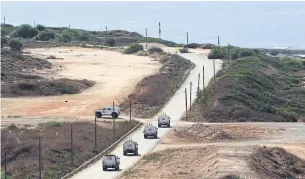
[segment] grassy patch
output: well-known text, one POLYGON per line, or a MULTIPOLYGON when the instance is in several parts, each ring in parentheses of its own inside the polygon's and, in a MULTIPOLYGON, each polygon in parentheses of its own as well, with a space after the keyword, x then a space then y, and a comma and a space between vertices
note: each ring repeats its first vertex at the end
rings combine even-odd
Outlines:
POLYGON ((302 88, 300 83, 304 80, 303 76, 296 75, 296 72, 305 68, 301 61, 293 58, 275 58, 259 54, 236 59, 228 68, 217 77, 214 91, 212 83, 198 94, 198 100, 200 107, 200 112, 201 118, 211 122, 240 121, 294 121, 303 120, 305 116, 305 88, 302 88))
MULTIPOLYGON (((147 117, 153 114, 158 111, 160 107, 164 105, 166 101, 170 96, 172 92, 177 86, 184 76, 186 71, 192 66, 191 61, 185 59, 177 55, 170 55, 168 54, 160 60, 163 66, 159 69, 159 73, 145 77, 141 82, 137 84, 136 88, 130 96, 133 102, 133 108, 136 116, 147 117)), ((125 110, 129 109, 129 99, 122 103, 122 109, 125 110)))
POLYGON ((94 123, 82 122, 73 123, 73 139, 74 161, 74 165, 71 165, 70 160, 71 153, 70 146, 70 127, 71 123, 62 123, 58 126, 58 122, 52 122, 40 125, 34 129, 17 129, 13 130, 5 129, 1 129, 1 152, 6 148, 7 150, 7 170, 11 177, 16 179, 33 178, 37 178, 38 174, 37 170, 38 164, 38 136, 41 136, 41 142, 43 169, 43 178, 49 179, 60 178, 73 170, 105 149, 139 123, 133 120, 131 125, 127 122, 124 121, 120 122, 116 122, 116 137, 113 137, 112 123, 98 122, 97 129, 97 147, 95 150, 94 141, 94 123))
POLYGON ((131 54, 135 53, 139 51, 142 51, 143 50, 143 46, 139 44, 132 44, 132 45, 125 49, 124 49, 123 53, 126 54, 131 54))

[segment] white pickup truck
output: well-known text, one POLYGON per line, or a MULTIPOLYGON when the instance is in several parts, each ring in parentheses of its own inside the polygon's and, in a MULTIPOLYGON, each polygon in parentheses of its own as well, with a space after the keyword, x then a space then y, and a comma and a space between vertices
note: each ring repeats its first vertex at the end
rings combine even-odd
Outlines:
POLYGON ((120 114, 120 107, 107 106, 101 109, 96 110, 95 112, 95 116, 98 118, 100 118, 104 116, 111 116, 113 118, 118 118, 120 114))

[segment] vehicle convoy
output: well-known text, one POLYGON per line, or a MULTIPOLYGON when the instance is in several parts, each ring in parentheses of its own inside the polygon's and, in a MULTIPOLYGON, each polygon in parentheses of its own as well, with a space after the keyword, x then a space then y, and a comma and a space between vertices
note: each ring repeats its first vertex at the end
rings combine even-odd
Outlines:
POLYGON ((104 116, 111 116, 113 118, 118 118, 120 114, 120 107, 111 106, 107 106, 101 109, 96 110, 95 112, 95 116, 98 118, 100 118, 104 116))
POLYGON ((135 156, 139 155, 138 154, 138 143, 130 139, 129 139, 123 143, 123 155, 125 156, 131 153, 135 156))
POLYGON ((171 120, 170 116, 169 116, 164 113, 162 113, 158 118, 158 127, 164 126, 164 125, 169 128, 170 126, 170 118, 171 120))
POLYGON ((118 171, 120 167, 119 168, 120 164, 120 158, 118 156, 109 154, 110 155, 105 155, 103 158, 103 171, 107 171, 109 169, 107 168, 112 168, 116 171, 118 171))
POLYGON ((149 125, 145 126, 143 131, 144 137, 145 139, 150 136, 155 137, 153 138, 157 138, 158 131, 158 127, 155 126, 151 124, 147 124, 149 125))

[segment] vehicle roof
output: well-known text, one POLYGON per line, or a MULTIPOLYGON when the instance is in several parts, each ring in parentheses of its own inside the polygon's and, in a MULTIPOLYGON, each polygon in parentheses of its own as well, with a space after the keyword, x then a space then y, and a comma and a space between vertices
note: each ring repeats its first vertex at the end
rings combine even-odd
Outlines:
MULTIPOLYGON (((113 106, 103 106, 105 107, 101 107, 104 108, 113 108, 113 106)), ((120 108, 116 106, 115 106, 115 108, 120 108)))

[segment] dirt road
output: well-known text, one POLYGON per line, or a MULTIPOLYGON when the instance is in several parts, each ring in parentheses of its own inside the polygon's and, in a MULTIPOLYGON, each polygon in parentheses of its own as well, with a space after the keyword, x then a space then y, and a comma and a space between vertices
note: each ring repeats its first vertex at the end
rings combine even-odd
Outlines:
MULTIPOLYGON (((105 179, 116 178, 126 170, 139 161, 141 157, 150 151, 160 142, 160 138, 164 137, 171 129, 169 128, 159 128, 158 135, 159 139, 144 139, 142 131, 144 127, 142 127, 130 135, 131 138, 139 143, 139 152, 140 156, 129 157, 122 154, 122 143, 118 144, 118 145, 111 153, 119 156, 121 164, 120 166, 121 170, 118 172, 105 172, 101 170, 102 160, 99 160, 80 172, 73 176, 72 178, 77 179, 87 178, 96 179, 102 178, 105 179)), ((187 59, 191 60, 196 66, 190 73, 190 74, 185 81, 176 92, 170 100, 165 106, 162 111, 166 113, 172 117, 171 125, 175 126, 180 119, 184 113, 185 109, 184 96, 184 89, 189 87, 190 82, 193 82, 194 85, 198 78, 198 73, 202 73, 202 66, 204 65, 206 69, 205 72, 205 84, 208 84, 208 81, 212 78, 213 74, 213 60, 208 60, 207 58, 208 50, 202 50, 202 54, 195 53, 181 54, 180 55, 187 59)), ((216 60, 216 70, 218 70, 222 67, 220 61, 216 60)), ((157 45, 165 50, 163 51, 171 52, 172 48, 168 48, 161 45, 157 45)), ((192 96, 196 96, 196 90, 192 90, 192 96)), ((151 119, 152 123, 156 124, 154 117, 151 119)), ((202 84, 200 84, 200 88, 202 88, 202 84)), ((194 101, 195 97, 191 100, 194 101)))
POLYGON ((47 78, 51 78, 88 79, 97 82, 94 86, 79 94, 58 96, 40 97, 1 98, 1 106, 2 116, 44 117, 45 116, 70 117, 85 116, 92 116, 94 110, 105 105, 111 105, 113 101, 118 104, 124 100, 133 90, 137 83, 141 81, 143 77, 153 74, 157 72, 162 65, 158 62, 148 57, 132 55, 124 55, 118 52, 100 50, 102 49, 71 47, 59 47, 55 48, 24 49, 36 57, 46 58, 52 55, 58 59, 49 59, 48 61, 52 62, 53 66, 51 70, 38 71, 37 73, 47 78))

